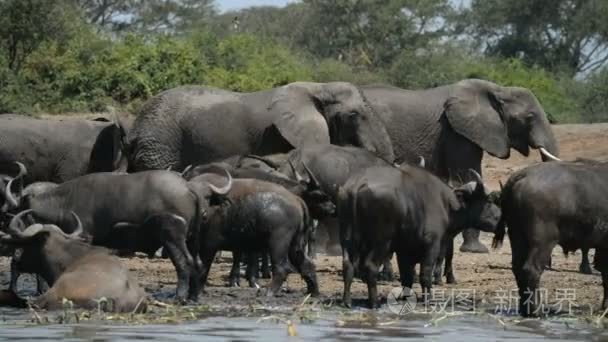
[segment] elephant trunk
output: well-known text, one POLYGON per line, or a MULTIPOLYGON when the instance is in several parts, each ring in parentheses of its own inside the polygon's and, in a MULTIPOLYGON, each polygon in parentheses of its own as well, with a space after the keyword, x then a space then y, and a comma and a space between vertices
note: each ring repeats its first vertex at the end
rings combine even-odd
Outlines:
POLYGON ((358 137, 360 147, 361 147, 374 153, 379 157, 392 164, 395 160, 395 156, 392 143, 384 124, 378 116, 374 113, 374 120, 370 120, 370 132, 359 132, 358 137))
MULTIPOLYGON (((530 131, 530 146, 537 149, 543 148, 555 157, 559 157, 559 150, 557 141, 555 138, 549 122, 545 116, 544 121, 541 125, 535 125, 530 131)), ((554 160, 546 154, 541 152, 540 154, 543 162, 554 160)))

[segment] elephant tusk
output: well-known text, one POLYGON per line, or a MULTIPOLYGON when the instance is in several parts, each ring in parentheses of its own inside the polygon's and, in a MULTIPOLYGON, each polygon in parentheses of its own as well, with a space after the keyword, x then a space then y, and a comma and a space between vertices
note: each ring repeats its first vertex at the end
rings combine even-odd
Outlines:
POLYGON ((562 160, 548 152, 544 147, 540 147, 539 149, 542 154, 546 157, 554 161, 560 161, 562 160))
POLYGON ((425 160, 423 156, 419 156, 419 167, 424 168, 425 168, 425 164, 426 164, 425 160))

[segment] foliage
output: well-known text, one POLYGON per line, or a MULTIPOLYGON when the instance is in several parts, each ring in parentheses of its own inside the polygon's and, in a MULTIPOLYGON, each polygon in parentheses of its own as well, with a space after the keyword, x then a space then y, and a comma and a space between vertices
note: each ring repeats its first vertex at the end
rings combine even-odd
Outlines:
POLYGON ((559 71, 564 69, 571 74, 591 71, 608 61, 608 23, 605 19, 608 14, 608 2, 604 0, 588 0, 584 1, 564 0, 473 0, 471 9, 464 14, 464 20, 477 40, 487 45, 486 50, 491 55, 522 59, 529 65, 537 64, 551 71, 559 71))
POLYGON ((198 28, 216 14, 215 8, 212 0, 74 0, 76 4, 81 10, 87 21, 101 28, 117 32, 121 31, 163 33, 173 33, 188 32, 198 28))
POLYGON ((293 54, 290 50, 271 42, 259 39, 253 36, 241 34, 228 37, 218 43, 216 50, 216 58, 207 78, 207 84, 221 88, 244 92, 270 88, 297 81, 306 81, 311 79, 310 69, 293 54))
POLYGON ((5 89, 0 97, 0 111, 34 112, 39 111, 55 112, 70 111, 99 111, 110 105, 128 106, 132 110, 145 99, 164 90, 187 84, 199 84, 240 91, 250 91, 273 87, 298 80, 311 79, 309 68, 287 49, 248 35, 235 35, 220 41, 204 31, 182 38, 160 35, 148 39, 141 35, 129 34, 118 40, 113 40, 88 31, 71 40, 64 50, 55 42, 48 42, 28 58, 22 75, 8 79, 5 89))
POLYGON ((385 83, 408 89, 435 87, 472 77, 490 80, 500 84, 527 87, 535 93, 548 113, 559 122, 608 121, 608 70, 605 66, 608 55, 608 23, 602 20, 608 13, 608 2, 600 0, 579 1, 569 0, 473 0, 458 8, 454 0, 350 0, 346 1, 304 0, 282 7, 255 7, 219 14, 213 0, 0 0, 0 112, 35 112, 99 111, 115 105, 132 112, 147 98, 164 90, 187 84, 198 84, 245 92, 269 88, 296 81, 345 81, 358 84, 385 83))
POLYGON ((52 39, 60 43, 68 40, 73 30, 71 23, 73 16, 72 7, 62 2, 39 0, 0 0, 0 46, 7 68, 18 74, 22 65, 27 58, 31 54, 47 39, 52 39))
POLYGON ((581 104, 581 121, 586 122, 606 122, 608 118, 608 69, 603 69, 602 71, 591 76, 589 80, 584 84, 584 88, 579 95, 582 99, 581 104))

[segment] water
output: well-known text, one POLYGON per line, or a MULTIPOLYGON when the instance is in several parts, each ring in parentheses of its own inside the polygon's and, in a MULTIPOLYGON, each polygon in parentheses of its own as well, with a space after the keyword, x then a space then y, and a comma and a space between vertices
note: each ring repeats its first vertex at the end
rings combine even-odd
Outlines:
MULTIPOLYGON (((344 341, 364 341, 429 340, 465 341, 514 340, 538 341, 546 339, 557 339, 573 341, 600 341, 608 339, 608 332, 580 320, 526 320, 514 323, 513 318, 504 319, 509 322, 506 326, 488 315, 463 314, 446 318, 430 325, 431 320, 438 318, 430 315, 414 314, 401 317, 382 313, 377 314, 361 309, 361 317, 368 317, 364 320, 354 318, 357 314, 351 314, 346 317, 337 312, 319 313, 317 318, 307 323, 296 321, 294 327, 296 334, 291 340, 307 341, 326 339, 344 341)), ((4 320, 0 325, 0 341, 45 341, 54 340, 77 341, 132 341, 139 340, 162 341, 199 341, 203 339, 210 341, 283 341, 288 338, 288 330, 285 322, 258 317, 228 317, 214 313, 195 321, 177 324, 130 325, 87 322, 73 325, 52 325, 38 326, 25 324, 24 320, 28 315, 24 311, 0 310, 0 318, 4 320)))

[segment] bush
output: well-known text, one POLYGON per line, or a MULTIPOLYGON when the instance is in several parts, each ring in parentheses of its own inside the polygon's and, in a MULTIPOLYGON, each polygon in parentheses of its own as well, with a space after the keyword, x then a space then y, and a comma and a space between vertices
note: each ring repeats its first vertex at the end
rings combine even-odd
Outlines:
POLYGON ((253 91, 265 89, 300 80, 312 80, 311 68, 297 56, 282 46, 264 41, 249 35, 236 35, 220 40, 206 32, 200 32, 184 38, 161 35, 149 39, 140 35, 127 35, 119 39, 110 39, 86 29, 71 40, 64 49, 54 42, 46 42, 28 58, 21 73, 16 76, 0 63, 3 91, 0 97, 0 109, 4 112, 47 112, 54 113, 70 111, 103 111, 109 105, 126 107, 133 111, 147 98, 164 90, 187 84, 200 84, 238 91, 253 91))
POLYGON ((608 122, 608 69, 603 69, 603 70, 589 77, 584 84, 584 89, 580 91, 581 103, 581 119, 585 122, 608 122))
POLYGON ((311 71, 309 67, 288 49, 275 43, 257 38, 250 35, 235 35, 230 36, 219 42, 216 48, 217 54, 207 78, 207 84, 220 88, 243 92, 247 92, 271 88, 297 81, 306 81, 312 79, 311 71))
POLYGON ((378 83, 387 83, 386 79, 383 75, 371 72, 364 69, 356 69, 342 62, 331 59, 324 59, 315 66, 313 68, 313 77, 316 82, 323 82, 342 81, 360 85, 378 83))

